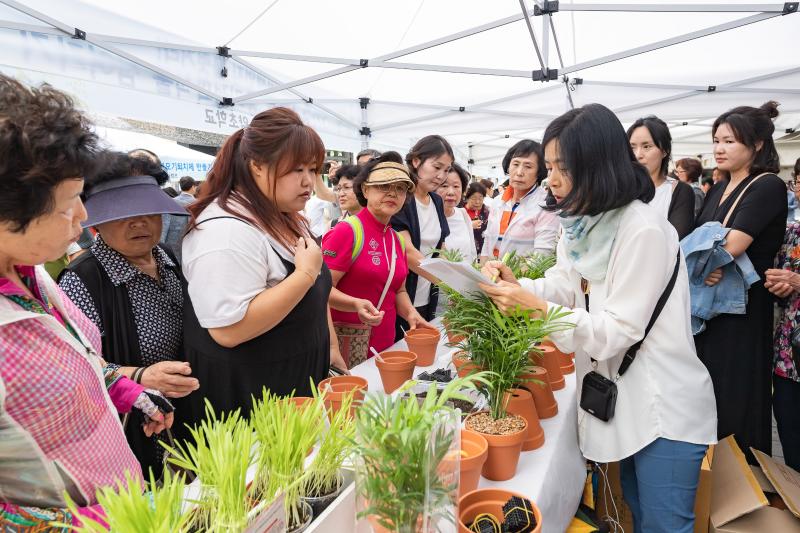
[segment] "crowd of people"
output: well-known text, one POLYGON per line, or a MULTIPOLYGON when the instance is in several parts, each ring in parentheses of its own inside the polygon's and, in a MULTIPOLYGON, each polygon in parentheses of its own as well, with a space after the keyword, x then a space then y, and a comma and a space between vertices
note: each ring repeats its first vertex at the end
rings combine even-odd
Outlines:
POLYGON ((49 86, 29 87, 0 75, 0 523, 13 529, 100 515, 94 492, 131 472, 137 477, 163 463, 159 440, 182 437, 185 426, 203 419, 206 399, 219 411, 241 410, 245 417, 264 387, 279 395, 311 395, 310 383, 347 370, 395 343, 409 329, 428 327, 437 315, 438 280, 421 266, 424 258, 452 252, 498 282, 481 286, 501 310, 567 308, 572 327, 551 337, 564 352, 575 352, 578 380, 596 372, 618 388, 616 415, 607 421, 579 409, 579 444, 587 460, 621 461, 623 489, 639 531, 691 531, 699 467, 707 446, 732 433, 751 461, 750 446, 770 454, 773 408, 787 464, 800 469, 800 378, 795 365, 800 339, 800 223, 789 219, 787 199, 799 193, 800 159, 786 191, 773 138, 777 103, 733 108, 716 119, 711 132, 717 168, 708 178, 696 158, 673 160, 669 127, 657 117, 641 117, 626 131, 613 112, 596 103, 567 112, 549 125, 541 143, 522 139, 503 157, 504 184, 475 178, 457 162, 451 145, 440 135, 423 136, 405 154, 365 150, 351 166, 325 163, 322 138, 292 110, 280 107, 261 112, 224 142, 204 183, 182 178, 179 192, 162 188, 168 178, 157 155, 144 149, 125 153, 103 150, 87 119, 66 95, 49 86), (511 254, 556 254, 556 264, 540 281, 517 280, 501 259, 511 254), (82 508, 77 517, 66 511, 65 493, 82 508), (637 344, 637 358, 620 369, 624 354, 637 344), (343 352, 338 339, 361 339, 343 352), (333 189, 321 179, 325 165, 333 189))

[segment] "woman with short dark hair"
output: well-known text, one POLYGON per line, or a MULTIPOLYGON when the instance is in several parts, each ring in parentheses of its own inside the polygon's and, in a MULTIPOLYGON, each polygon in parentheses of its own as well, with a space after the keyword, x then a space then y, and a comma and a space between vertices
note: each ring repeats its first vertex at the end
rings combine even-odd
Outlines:
POLYGON ((545 160, 549 170, 548 183, 556 203, 547 209, 559 210, 563 233, 557 251, 557 263, 542 280, 516 280, 508 267, 495 260, 484 267, 484 274, 501 279, 496 286, 481 286, 504 313, 520 308, 545 312, 561 305, 571 312, 564 320, 575 326, 552 334, 549 338, 566 354, 574 351, 577 375, 601 384, 613 380, 616 394, 616 411, 607 418, 582 402, 578 417, 580 447, 586 459, 599 462, 620 461, 624 496, 632 511, 635 531, 692 533, 695 496, 701 463, 708 445, 716 441, 714 393, 708 371, 695 355, 690 325, 688 276, 674 229, 649 203, 655 188, 645 169, 635 161, 623 127, 612 111, 596 103, 572 110, 551 122, 544 134, 545 160), (627 351, 644 339, 628 369, 620 369, 627 351), (656 313, 660 300, 664 306, 656 313), (651 330, 647 324, 655 317, 651 330))
POLYGON ((668 126, 659 117, 649 116, 637 120, 628 128, 627 133, 631 147, 638 162, 645 166, 656 188, 655 196, 652 201, 654 207, 666 217, 677 231, 680 240, 694 229, 694 194, 689 185, 666 175, 671 156, 672 140, 668 126))
MULTIPOLYGON (((772 442, 771 384, 773 344, 773 308, 775 300, 769 284, 765 284, 766 271, 772 267, 785 235, 787 210, 785 182, 776 175, 780 168, 778 154, 772 137, 775 128, 773 121, 778 115, 777 102, 767 102, 759 108, 744 106, 725 112, 716 119, 712 128, 714 155, 719 169, 727 178, 715 184, 708 193, 697 221, 698 227, 710 221, 723 222, 729 216, 723 249, 734 258, 746 254, 759 278, 746 292, 746 314, 721 314, 705 322, 705 330, 694 337, 698 355, 710 370, 717 401, 719 438, 733 434, 750 462, 755 463, 750 446, 770 455, 772 442)), ((722 270, 716 270, 706 280, 706 285, 715 285, 722 280, 722 270)))
POLYGON ((469 182, 470 177, 468 172, 458 164, 454 163, 444 182, 437 188, 437 193, 442 197, 450 233, 445 241, 445 247, 450 250, 458 251, 464 260, 471 263, 477 259, 477 255, 474 251, 476 247, 474 242, 473 225, 465 210, 461 205, 463 201, 463 195, 469 182))
POLYGON ((490 209, 485 205, 486 189, 480 182, 473 182, 466 189, 464 206, 472 224, 473 232, 477 256, 479 256, 484 243, 484 233, 488 224, 490 209))
POLYGON ((126 473, 143 482, 141 468, 127 443, 117 415, 136 409, 145 415, 139 430, 149 435, 172 425, 172 406, 157 392, 144 389, 103 361, 100 335, 96 327, 63 293, 40 265, 63 255, 70 244, 78 240, 86 214, 81 198, 84 174, 91 170, 98 151, 98 139, 68 96, 46 85, 31 89, 6 76, 0 76, 0 250, 0 433, 0 531, 51 530, 50 521, 73 523, 73 516, 66 510, 68 497, 84 510, 80 513, 99 518, 88 506, 97 507, 96 492, 125 482, 126 473))
POLYGON ((684 158, 677 161, 675 165, 675 172, 679 180, 690 185, 692 188, 695 196, 694 213, 695 217, 700 211, 705 197, 705 193, 701 187, 699 180, 703 172, 703 167, 699 160, 692 158, 684 158))
POLYGON ((547 193, 540 185, 546 176, 546 172, 541 145, 534 140, 522 140, 510 148, 505 155, 502 162, 503 171, 508 177, 509 185, 491 208, 487 227, 484 233, 484 242, 480 255, 482 262, 490 258, 498 259, 511 252, 515 252, 519 255, 527 255, 532 253, 553 254, 558 236, 558 221, 555 214, 544 209, 547 193))

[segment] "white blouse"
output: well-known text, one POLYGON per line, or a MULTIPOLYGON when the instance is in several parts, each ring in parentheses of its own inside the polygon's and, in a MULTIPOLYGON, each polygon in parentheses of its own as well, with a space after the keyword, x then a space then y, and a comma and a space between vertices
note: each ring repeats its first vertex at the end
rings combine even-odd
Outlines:
MULTIPOLYGON (((596 371, 609 378, 615 376, 626 350, 641 339, 657 302, 672 274, 679 246, 676 231, 662 214, 653 207, 635 200, 624 213, 612 248, 605 280, 591 285, 590 313, 586 311, 580 275, 574 268, 562 245, 558 246, 557 263, 540 281, 521 280, 522 285, 549 302, 549 307, 560 304, 573 312, 567 319, 576 327, 550 336, 563 352, 574 352, 579 391, 584 375, 592 369, 591 357, 598 361, 596 371)), ((716 410, 714 393, 709 373, 696 354, 690 327, 690 304, 687 269, 682 258, 676 283, 670 297, 627 372, 617 381, 618 393, 615 416, 607 423, 578 408, 579 442, 585 458, 601 462, 617 461, 632 455, 660 437, 698 444, 716 443, 716 410)))
POLYGON ((455 207, 453 215, 447 217, 447 222, 450 230, 449 234, 445 241, 445 248, 452 250, 458 250, 464 256, 464 261, 472 263, 477 259, 477 252, 474 239, 474 234, 471 221, 464 208, 455 207))

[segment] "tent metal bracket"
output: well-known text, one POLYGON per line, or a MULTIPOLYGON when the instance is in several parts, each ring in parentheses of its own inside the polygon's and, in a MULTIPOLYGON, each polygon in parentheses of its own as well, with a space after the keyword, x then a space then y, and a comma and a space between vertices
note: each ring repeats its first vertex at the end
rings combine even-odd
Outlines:
POLYGON ((785 2, 784 5, 782 15, 785 15, 797 12, 798 10, 798 6, 799 2, 785 2))
POLYGON ((538 4, 534 6, 534 16, 550 15, 559 12, 559 0, 546 0, 542 2, 541 8, 538 4))
POLYGON ((86 40, 86 31, 80 29, 76 27, 72 36, 72 38, 80 40, 86 40))

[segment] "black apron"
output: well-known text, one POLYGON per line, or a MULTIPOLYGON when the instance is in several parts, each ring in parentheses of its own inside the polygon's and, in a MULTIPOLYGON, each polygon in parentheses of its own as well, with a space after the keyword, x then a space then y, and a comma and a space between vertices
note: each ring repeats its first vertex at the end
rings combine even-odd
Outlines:
MULTIPOLYGON (((190 415, 196 425, 205 418, 205 399, 209 400, 216 413, 229 412, 240 408, 243 417, 248 418, 253 405, 252 396, 260 399, 264 388, 283 397, 294 392, 298 396, 311 396, 310 378, 316 383, 327 377, 330 363, 330 337, 327 318, 327 306, 332 284, 331 273, 324 263, 315 283, 298 303, 280 323, 267 332, 233 348, 226 348, 215 342, 206 329, 200 325, 188 294, 188 285, 184 282, 184 347, 194 375, 199 380, 200 388, 188 397, 191 404, 190 415)), ((295 265, 278 254, 289 275, 295 271, 295 265)))

